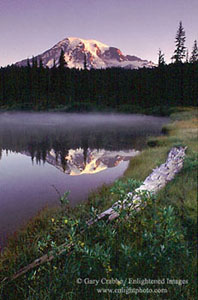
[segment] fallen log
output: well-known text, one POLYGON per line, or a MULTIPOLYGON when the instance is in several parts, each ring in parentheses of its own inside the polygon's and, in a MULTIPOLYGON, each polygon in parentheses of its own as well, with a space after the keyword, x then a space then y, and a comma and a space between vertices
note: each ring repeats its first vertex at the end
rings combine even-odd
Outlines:
POLYGON ((10 278, 7 277, 3 279, 1 283, 2 283, 9 280, 10 281, 17 279, 17 278, 26 273, 30 270, 44 263, 49 262, 55 258, 55 256, 60 255, 64 252, 69 249, 73 246, 73 244, 69 244, 65 243, 60 246, 59 247, 59 251, 55 254, 57 255, 51 254, 53 253, 43 255, 43 256, 35 260, 30 264, 22 268, 10 278))
MULTIPOLYGON (((154 194, 158 192, 162 188, 166 185, 166 183, 172 180, 175 176, 182 168, 185 155, 185 151, 187 147, 175 147, 170 150, 167 159, 165 163, 154 169, 152 173, 146 178, 141 186, 135 190, 135 194, 130 192, 126 195, 126 199, 122 202, 124 203, 117 202, 111 207, 98 215, 95 219, 91 219, 87 221, 87 225, 90 226, 102 219, 106 217, 110 221, 118 217, 120 215, 116 208, 125 207, 129 207, 133 209, 137 209, 141 204, 141 192, 147 191, 154 194)), ((64 243, 58 247, 57 251, 55 255, 51 252, 35 260, 30 264, 21 269, 10 278, 7 277, 3 279, 2 283, 9 280, 11 281, 16 279, 30 270, 44 263, 52 260, 66 251, 72 248, 73 244, 64 243)))
POLYGON ((165 163, 154 169, 152 173, 148 176, 140 187, 135 190, 134 195, 130 192, 126 195, 126 200, 121 203, 119 201, 115 203, 110 208, 98 215, 96 219, 92 219, 87 222, 88 225, 91 225, 101 219, 107 216, 108 220, 112 220, 119 216, 119 213, 114 210, 122 206, 126 203, 125 207, 131 207, 137 209, 141 202, 141 192, 147 191, 152 194, 156 194, 159 190, 165 186, 167 182, 171 181, 175 176, 182 168, 185 155, 185 151, 188 147, 175 147, 170 150, 167 159, 165 163), (129 204, 127 199, 131 199, 129 204))

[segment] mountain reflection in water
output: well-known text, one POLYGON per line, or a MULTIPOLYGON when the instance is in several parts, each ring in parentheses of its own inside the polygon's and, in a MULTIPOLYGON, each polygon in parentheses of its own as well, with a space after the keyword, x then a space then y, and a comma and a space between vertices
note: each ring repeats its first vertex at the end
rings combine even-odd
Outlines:
POLYGON ((158 134, 160 132, 161 124, 165 122, 165 118, 158 118, 138 115, 130 116, 132 115, 113 114, 109 115, 105 114, 75 114, 53 113, 0 113, 0 159, 2 150, 10 151, 30 156, 33 162, 38 164, 47 162, 57 167, 66 173, 72 175, 87 173, 94 173, 95 169, 102 170, 108 167, 112 167, 116 165, 127 158, 134 156, 135 152, 131 149, 141 150, 145 145, 145 136, 158 134), (119 153, 124 150, 125 152, 119 153))
POLYGON ((105 184, 109 184, 122 175, 128 165, 127 161, 146 145, 146 136, 160 134, 162 125, 169 119, 149 116, 116 114, 77 114, 55 113, 0 113, 0 238, 0 247, 5 244, 6 236, 24 224, 40 210, 47 205, 51 206, 59 204, 57 191, 62 194, 69 189, 69 199, 72 206, 86 199, 91 191, 105 184))

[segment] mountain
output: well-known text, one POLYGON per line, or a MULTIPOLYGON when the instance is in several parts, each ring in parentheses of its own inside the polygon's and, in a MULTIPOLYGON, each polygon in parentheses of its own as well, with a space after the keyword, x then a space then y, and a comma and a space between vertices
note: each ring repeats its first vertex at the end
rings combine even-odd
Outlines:
MULTIPOLYGON (((128 55, 124 55, 118 48, 112 47, 95 40, 88 40, 72 37, 67 38, 58 43, 50 49, 39 55, 34 58, 39 64, 39 60, 42 59, 43 65, 50 68, 54 66, 54 63, 57 67, 58 65, 61 50, 63 50, 65 59, 69 68, 77 68, 82 69, 84 67, 85 55, 88 69, 94 68, 96 69, 114 67, 121 67, 129 69, 135 69, 139 68, 146 67, 150 68, 156 66, 153 62, 145 60, 135 56, 128 55)), ((27 59, 15 63, 20 66, 27 66, 27 59)), ((29 59, 30 65, 32 64, 32 59, 29 59)))
POLYGON ((123 151, 107 151, 103 149, 99 150, 94 149, 94 150, 87 149, 86 151, 81 148, 75 149, 77 150, 70 149, 67 154, 65 158, 65 165, 61 159, 56 157, 56 153, 52 149, 48 154, 46 158, 46 162, 54 166, 60 170, 72 176, 84 174, 92 174, 97 173, 106 169, 114 167, 121 163, 122 161, 126 161, 140 152, 135 150, 123 151))

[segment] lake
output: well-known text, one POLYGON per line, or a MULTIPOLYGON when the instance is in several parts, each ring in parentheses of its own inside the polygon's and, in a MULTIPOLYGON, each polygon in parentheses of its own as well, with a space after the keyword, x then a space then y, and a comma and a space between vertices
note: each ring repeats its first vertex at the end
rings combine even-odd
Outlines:
POLYGON ((66 191, 70 191, 69 199, 72 206, 86 199, 90 192, 104 184, 108 184, 120 177, 127 168, 129 160, 145 147, 147 137, 160 134, 162 125, 168 122, 169 118, 140 115, 110 114, 79 114, 57 113, 31 113, 5 112, 0 114, 0 247, 4 244, 7 236, 23 225, 40 210, 46 205, 50 206, 59 205, 58 194, 62 194, 66 191))

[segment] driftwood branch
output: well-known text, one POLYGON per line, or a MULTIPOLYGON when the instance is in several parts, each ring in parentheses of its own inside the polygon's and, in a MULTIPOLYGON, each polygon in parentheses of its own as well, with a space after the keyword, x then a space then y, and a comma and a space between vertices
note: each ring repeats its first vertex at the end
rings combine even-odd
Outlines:
MULTIPOLYGON (((8 279, 11 281, 16 279, 22 275, 26 273, 30 270, 44 263, 49 262, 55 258, 55 255, 50 252, 50 255, 46 254, 39 258, 35 260, 30 264, 21 269, 16 273, 9 279, 9 278, 4 278, 2 282, 7 281, 8 279)), ((62 253, 66 251, 66 249, 68 250, 72 248, 73 244, 67 244, 65 243, 60 246, 58 252, 56 253, 56 257, 58 254, 58 256, 62 254, 62 253)))
MULTIPOLYGON (((166 183, 173 179, 175 176, 182 168, 185 155, 186 148, 181 147, 177 148, 175 147, 170 150, 168 157, 165 163, 154 169, 152 173, 148 176, 140 187, 135 190, 134 197, 132 193, 128 193, 123 203, 125 207, 130 207, 137 210, 141 203, 141 192, 146 191, 154 194, 158 192, 162 188, 166 185, 166 183), (129 203, 128 199, 131 199, 129 203)), ((10 278, 4 278, 3 282, 10 280, 11 281, 16 279, 30 270, 46 262, 53 260, 55 255, 51 252, 35 260, 30 264, 21 269, 10 278)), ((111 207, 98 215, 96 219, 92 219, 87 221, 87 225, 90 226, 97 222, 105 217, 110 221, 118 217, 119 215, 115 208, 119 208, 121 205, 119 201, 111 207)), ((56 256, 58 256, 65 252, 73 247, 73 244, 65 243, 59 246, 57 251, 56 256)))

